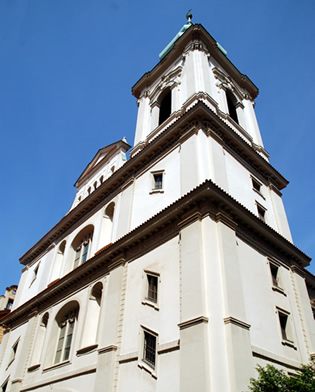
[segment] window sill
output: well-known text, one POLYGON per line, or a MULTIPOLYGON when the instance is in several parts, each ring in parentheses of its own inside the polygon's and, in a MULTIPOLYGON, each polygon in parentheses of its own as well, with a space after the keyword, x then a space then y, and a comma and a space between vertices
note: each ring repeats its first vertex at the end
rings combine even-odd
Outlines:
POLYGON ((259 195, 265 200, 266 200, 262 193, 256 189, 254 188, 252 188, 254 192, 255 192, 259 195))
POLYGON ((32 372, 38 369, 39 369, 40 365, 41 364, 37 364, 30 366, 27 370, 28 372, 32 372))
POLYGON ((272 289, 272 290, 280 293, 284 295, 285 296, 287 296, 285 292, 281 287, 275 286, 273 284, 272 289))
POLYGON ((138 366, 139 368, 144 370, 148 372, 154 379, 157 379, 157 375, 155 371, 156 370, 151 367, 151 366, 144 362, 138 362, 138 366))
POLYGON ((164 193, 164 190, 162 189, 154 189, 152 190, 151 190, 149 194, 153 194, 164 193))
POLYGON ((295 350, 297 350, 297 347, 295 346, 293 341, 282 339, 281 343, 283 343, 281 344, 292 348, 295 350))
POLYGON ((79 356, 80 356, 91 353, 92 352, 96 351, 96 349, 98 346, 98 344, 92 344, 94 345, 87 346, 82 348, 78 350, 77 349, 76 355, 79 356))
POLYGON ((154 302, 149 300, 150 299, 144 299, 142 302, 143 305, 147 305, 153 308, 158 311, 159 311, 159 307, 157 303, 154 302))
POLYGON ((54 369, 58 368, 71 364, 70 360, 66 360, 68 361, 65 361, 55 364, 44 369, 43 368, 43 372, 49 371, 54 369))

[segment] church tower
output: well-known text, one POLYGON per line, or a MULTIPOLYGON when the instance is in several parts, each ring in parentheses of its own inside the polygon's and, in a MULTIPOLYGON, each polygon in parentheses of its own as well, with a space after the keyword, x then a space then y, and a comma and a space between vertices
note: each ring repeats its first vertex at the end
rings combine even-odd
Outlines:
POLYGON ((130 147, 125 139, 101 148, 76 182, 77 192, 70 212, 19 259, 24 267, 13 311, 1 323, 6 330, 0 349, 0 385, 3 391, 107 391, 241 392, 246 390, 257 365, 273 364, 293 373, 315 353, 315 325, 311 304, 315 297, 315 277, 305 270, 311 259, 294 246, 281 196, 288 182, 269 162, 269 155, 264 148, 254 109, 258 88, 230 62, 224 49, 200 24, 193 24, 188 12, 187 22, 160 54, 160 62, 136 82, 131 91, 137 100, 138 112, 134 143, 128 161, 125 154, 130 147))

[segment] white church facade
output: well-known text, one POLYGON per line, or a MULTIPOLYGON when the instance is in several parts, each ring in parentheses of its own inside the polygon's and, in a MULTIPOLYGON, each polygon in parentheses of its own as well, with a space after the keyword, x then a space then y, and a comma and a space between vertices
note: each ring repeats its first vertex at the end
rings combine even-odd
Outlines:
POLYGON ((6 330, 0 347, 0 385, 2 391, 67 392, 93 391, 190 392, 245 392, 256 366, 270 363, 291 373, 315 354, 315 323, 311 304, 315 297, 315 277, 305 269, 311 259, 293 244, 281 194, 288 182, 269 162, 269 156, 264 148, 254 109, 254 100, 258 94, 258 88, 229 61, 223 49, 201 25, 193 25, 189 20, 160 56, 160 62, 134 85, 132 91, 138 102, 138 114, 134 145, 127 160, 126 153, 131 147, 124 139, 100 149, 76 182, 77 192, 71 210, 19 260, 24 266, 12 312, 0 322, 6 330))

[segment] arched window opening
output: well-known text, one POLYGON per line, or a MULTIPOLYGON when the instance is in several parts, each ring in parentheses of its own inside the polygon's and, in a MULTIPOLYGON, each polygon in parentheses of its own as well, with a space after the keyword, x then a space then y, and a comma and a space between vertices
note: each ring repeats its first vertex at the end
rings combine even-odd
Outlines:
POLYGON ((88 259, 91 245, 94 227, 91 225, 89 225, 78 234, 72 244, 72 248, 73 248, 75 252, 74 263, 74 268, 82 264, 88 259))
POLYGON ((59 254, 64 255, 64 254, 66 243, 65 239, 60 245, 58 251, 59 254))
POLYGON ((99 307, 101 304, 101 300, 102 296, 103 286, 101 282, 98 282, 93 288, 91 292, 91 298, 96 300, 96 301, 99 307))
POLYGON ((237 113, 236 109, 237 101, 234 95, 228 90, 227 89, 226 94, 227 102, 229 114, 232 119, 238 124, 239 124, 237 113))
POLYGON ((170 89, 162 99, 161 98, 160 104, 159 123, 160 126, 171 114, 172 98, 171 96, 172 94, 170 89))
POLYGON ((73 340, 75 324, 77 320, 79 310, 79 306, 76 302, 72 302, 64 307, 58 314, 56 318, 57 323, 59 328, 59 332, 57 340, 57 347, 56 347, 54 363, 59 363, 65 361, 69 359, 73 340))
POLYGON ((95 191, 97 188, 97 181, 95 181, 93 185, 95 191))
POLYGON ((50 281, 50 283, 53 282, 60 277, 60 272, 62 267, 66 245, 66 240, 63 240, 60 244, 58 248, 55 260, 53 267, 51 276, 50 281))
POLYGON ((105 216, 108 217, 112 222, 113 218, 115 206, 115 203, 113 202, 111 203, 106 207, 105 212, 105 216))
POLYGON ((99 182, 100 180, 100 184, 102 184, 104 180, 104 176, 103 175, 101 176, 99 182))

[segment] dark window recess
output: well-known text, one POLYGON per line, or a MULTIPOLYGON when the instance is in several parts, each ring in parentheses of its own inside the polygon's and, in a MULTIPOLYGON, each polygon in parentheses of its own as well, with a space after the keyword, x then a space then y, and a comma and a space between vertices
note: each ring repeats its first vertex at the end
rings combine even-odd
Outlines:
POLYGON ((260 193, 261 191, 261 187, 260 183, 256 181, 256 180, 252 178, 252 184, 254 189, 260 193))
POLYGON ((148 363, 151 367, 155 368, 156 354, 156 337, 145 331, 144 332, 144 351, 143 358, 144 362, 148 363))
POLYGON ((236 108, 236 99, 233 94, 228 91, 226 91, 226 95, 228 107, 229 114, 232 119, 238 124, 239 124, 236 108))
POLYGON ((288 340, 287 335, 286 328, 287 326, 288 316, 284 314, 279 312, 279 319, 281 328, 281 332, 283 340, 288 340))
POLYGON ((11 310, 13 305, 13 299, 9 299, 6 307, 7 310, 11 310))
POLYGON ((279 269, 278 267, 272 264, 270 264, 270 270, 271 272, 273 285, 276 287, 279 287, 279 279, 278 275, 279 269))
POLYGON ((158 283, 158 277, 156 276, 151 275, 147 275, 148 283, 148 290, 147 299, 148 299, 153 302, 157 302, 158 283))
POLYGON ((265 221, 265 211, 262 207, 258 206, 257 207, 258 213, 258 217, 263 221, 265 221))
POLYGON ((154 174, 154 188, 155 190, 162 189, 163 187, 163 174, 161 173, 157 174, 154 174))
POLYGON ((164 97, 161 102, 160 105, 159 121, 159 125, 161 124, 170 116, 171 112, 171 91, 169 91, 164 97))

